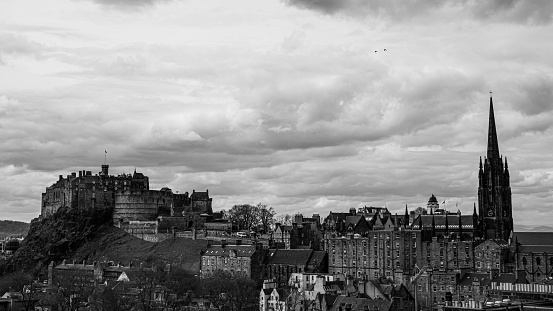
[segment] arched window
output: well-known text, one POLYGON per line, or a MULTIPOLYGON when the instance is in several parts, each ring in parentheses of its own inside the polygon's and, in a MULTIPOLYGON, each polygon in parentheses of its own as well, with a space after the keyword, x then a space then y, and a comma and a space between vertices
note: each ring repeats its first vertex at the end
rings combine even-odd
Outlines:
POLYGON ((527 261, 526 257, 523 257, 522 259, 522 263, 523 265, 527 265, 527 261))
POLYGON ((541 258, 539 257, 536 258, 536 263, 537 265, 541 265, 541 258))

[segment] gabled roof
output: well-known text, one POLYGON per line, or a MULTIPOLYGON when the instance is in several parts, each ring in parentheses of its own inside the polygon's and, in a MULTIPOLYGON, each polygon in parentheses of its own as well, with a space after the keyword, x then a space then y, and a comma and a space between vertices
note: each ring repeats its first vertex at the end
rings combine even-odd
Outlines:
POLYGON ((512 284, 516 282, 516 275, 513 273, 503 273, 496 276, 496 277, 492 279, 492 282, 501 283, 510 283, 512 284))
POLYGON ((326 222, 326 219, 332 220, 336 222, 346 221, 346 217, 349 216, 353 216, 352 214, 348 212, 346 213, 340 213, 330 212, 330 213, 325 220, 326 222))
POLYGON ((280 264, 291 265, 295 265, 306 266, 308 263, 311 256, 314 251, 310 249, 277 249, 268 261, 268 264, 275 265, 280 264))
POLYGON ((351 225, 354 227, 352 228, 356 228, 359 223, 363 220, 364 220, 364 216, 360 215, 356 215, 354 216, 346 216, 345 220, 345 224, 346 228, 350 226, 351 225))

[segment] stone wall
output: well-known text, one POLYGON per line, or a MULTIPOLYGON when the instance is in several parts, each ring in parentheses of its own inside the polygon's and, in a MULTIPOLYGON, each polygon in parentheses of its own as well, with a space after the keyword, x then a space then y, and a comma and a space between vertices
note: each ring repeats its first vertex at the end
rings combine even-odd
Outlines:
POLYGON ((171 191, 165 191, 146 190, 137 192, 121 194, 119 192, 115 197, 115 205, 113 215, 114 223, 120 222, 139 221, 154 221, 157 217, 160 209, 170 209, 173 203, 171 191))

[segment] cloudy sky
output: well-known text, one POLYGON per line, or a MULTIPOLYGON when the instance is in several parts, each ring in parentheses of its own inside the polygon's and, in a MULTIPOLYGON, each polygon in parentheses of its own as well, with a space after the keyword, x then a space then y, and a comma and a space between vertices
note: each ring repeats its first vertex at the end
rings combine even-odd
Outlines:
POLYGON ((323 214, 366 205, 386 206, 394 213, 425 205, 432 193, 449 209, 471 212, 477 193, 479 156, 485 156, 490 89, 493 95, 501 154, 507 157, 511 171, 515 225, 550 225, 553 219, 553 16, 552 1, 497 1, 231 0, 90 0, 0 1, 0 218, 28 221, 39 215, 41 194, 58 176, 84 169, 99 172, 106 151, 111 174, 139 171, 149 176, 153 190, 167 186, 178 192, 209 189, 215 210, 228 209, 235 204, 264 202, 280 213, 323 214))

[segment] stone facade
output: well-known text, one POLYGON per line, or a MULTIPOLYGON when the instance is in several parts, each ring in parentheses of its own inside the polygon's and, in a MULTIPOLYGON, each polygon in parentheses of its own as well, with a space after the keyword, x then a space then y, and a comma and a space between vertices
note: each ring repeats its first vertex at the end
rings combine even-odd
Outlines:
POLYGON ((418 259, 422 256, 420 231, 402 228, 395 230, 376 230, 370 231, 366 237, 356 238, 351 234, 349 238, 335 237, 329 237, 324 240, 324 248, 327 252, 329 257, 329 273, 351 275, 360 278, 374 278, 385 277, 396 280, 401 284, 407 276, 412 274, 412 270, 418 259))
POLYGON ((234 275, 238 275, 250 278, 254 280, 262 280, 262 265, 268 251, 264 249, 261 244, 249 245, 227 245, 224 243, 220 245, 210 245, 201 257, 201 277, 209 277, 218 271, 224 271, 234 275))

